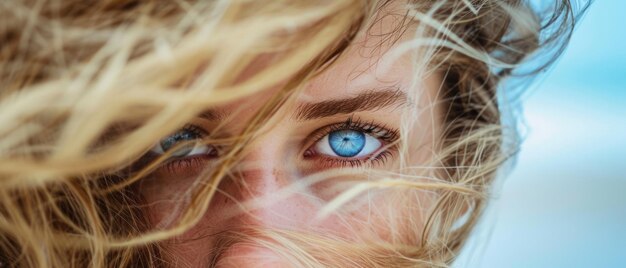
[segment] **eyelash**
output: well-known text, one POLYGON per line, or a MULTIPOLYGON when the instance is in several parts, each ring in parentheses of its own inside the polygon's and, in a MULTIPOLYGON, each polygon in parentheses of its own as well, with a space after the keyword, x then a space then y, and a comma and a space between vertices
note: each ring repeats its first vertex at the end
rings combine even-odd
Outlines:
MULTIPOLYGON (((341 167, 359 167, 366 163, 377 164, 383 164, 392 156, 396 146, 394 145, 398 138, 398 131, 376 123, 372 121, 367 122, 351 117, 344 122, 332 124, 322 127, 312 133, 305 144, 309 144, 303 154, 304 158, 314 158, 322 164, 324 168, 341 167), (383 143, 381 147, 383 150, 361 159, 337 158, 320 155, 313 151, 313 146, 324 137, 335 131, 340 131, 343 130, 352 130, 361 132, 379 139, 383 143)), ((207 160, 212 160, 216 156, 200 155, 193 155, 191 156, 168 159, 161 167, 174 174, 177 170, 187 168, 200 167, 207 160)), ((198 126, 187 124, 179 131, 189 131, 202 139, 209 134, 198 126)), ((151 157, 158 157, 158 155, 154 155, 151 157)))
POLYGON ((180 130, 189 131, 198 136, 203 137, 207 136, 208 134, 206 131, 199 127, 195 125, 189 124, 187 124, 180 130))
MULTIPOLYGON (((193 155, 191 156, 175 157, 171 157, 165 160, 158 169, 166 170, 170 173, 175 173, 180 170, 189 168, 200 167, 204 165, 207 160, 211 160, 215 158, 215 156, 209 155, 193 155)), ((181 128, 177 131, 188 131, 194 135, 200 138, 201 140, 209 135, 209 133, 200 127, 192 124, 186 124, 181 128)), ((147 158, 153 160, 159 157, 157 154, 150 152, 147 158)), ((217 145, 213 147, 219 148, 217 145)), ((148 162, 147 160, 142 162, 148 162)))
POLYGON ((398 130, 389 128, 384 125, 380 125, 372 121, 366 122, 357 118, 356 120, 351 117, 342 123, 332 124, 321 128, 314 132, 311 138, 311 144, 306 150, 304 154, 305 158, 315 157, 319 156, 312 151, 312 147, 324 137, 335 131, 348 130, 358 131, 370 135, 383 141, 383 151, 374 153, 373 155, 363 159, 352 159, 325 157, 322 161, 325 162, 325 166, 330 167, 359 167, 366 163, 379 164, 383 164, 391 157, 392 157, 396 147, 394 144, 398 139, 398 130))

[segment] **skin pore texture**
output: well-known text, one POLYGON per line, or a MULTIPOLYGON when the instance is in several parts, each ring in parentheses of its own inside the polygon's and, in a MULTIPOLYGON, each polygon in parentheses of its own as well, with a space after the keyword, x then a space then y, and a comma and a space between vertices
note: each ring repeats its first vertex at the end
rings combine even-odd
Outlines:
MULTIPOLYGON (((232 175, 221 182, 208 210, 199 223, 190 230, 164 244, 167 262, 175 266, 204 267, 211 264, 223 267, 291 267, 288 258, 258 243, 247 241, 222 242, 227 234, 249 228, 306 232, 347 241, 403 241, 414 244, 420 237, 410 237, 405 230, 421 230, 431 202, 426 191, 412 198, 414 205, 399 204, 400 200, 387 195, 393 191, 377 190, 365 191, 337 209, 319 218, 319 213, 334 198, 353 185, 348 177, 337 177, 311 182, 311 178, 318 172, 341 168, 365 169, 370 168, 394 172, 402 166, 397 146, 403 119, 407 111, 417 111, 409 124, 407 147, 410 153, 402 160, 417 166, 432 165, 441 123, 441 112, 435 102, 441 83, 440 74, 431 74, 415 84, 412 58, 408 55, 391 59, 390 52, 409 37, 409 33, 397 34, 398 40, 382 40, 388 36, 369 33, 359 36, 336 62, 306 84, 293 103, 284 105, 246 149, 241 160, 232 175), (349 125, 372 130, 370 142, 377 139, 381 143, 365 156, 344 158, 319 151, 331 129, 343 129, 349 125), (412 221, 404 221, 405 217, 411 217, 412 221)), ((185 202, 185 191, 191 187, 203 169, 210 167, 220 153, 220 146, 208 144, 208 153, 173 158, 140 183, 139 189, 148 205, 148 214, 153 225, 159 227, 169 226, 185 202)), ((196 131, 219 138, 237 135, 278 88, 272 88, 243 99, 212 109, 189 124, 196 131)), ((372 31, 391 32, 397 21, 384 19, 372 26, 372 31)), ((253 72, 262 67, 251 66, 249 71, 253 72)))

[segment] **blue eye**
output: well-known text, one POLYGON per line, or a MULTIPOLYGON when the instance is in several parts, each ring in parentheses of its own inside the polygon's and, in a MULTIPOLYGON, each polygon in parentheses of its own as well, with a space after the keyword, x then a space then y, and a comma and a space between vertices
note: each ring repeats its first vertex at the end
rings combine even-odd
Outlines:
POLYGON ((361 131, 355 130, 338 130, 331 132, 315 144, 315 150, 320 153, 326 155, 344 158, 349 158, 354 157, 359 158, 367 156, 378 150, 382 144, 378 139, 361 131))
MULTIPOLYGON (((152 152, 161 155, 163 154, 177 145, 183 142, 198 141, 202 138, 202 134, 197 131, 190 129, 183 129, 167 137, 162 140, 151 149, 152 152)), ((171 157, 177 157, 177 158, 195 155, 206 154, 213 154, 217 153, 215 147, 197 142, 192 142, 176 149, 176 151, 172 152, 171 157)))

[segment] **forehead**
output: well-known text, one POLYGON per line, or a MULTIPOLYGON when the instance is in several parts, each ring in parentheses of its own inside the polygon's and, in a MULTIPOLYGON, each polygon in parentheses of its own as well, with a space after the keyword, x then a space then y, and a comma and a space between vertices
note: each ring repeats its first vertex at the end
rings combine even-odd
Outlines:
MULTIPOLYGON (((324 101, 351 98, 365 92, 381 90, 399 90, 404 92, 409 99, 421 99, 421 95, 425 94, 429 96, 424 99, 432 100, 435 95, 440 80, 435 74, 416 81, 415 64, 411 53, 398 54, 396 49, 405 42, 412 39, 415 25, 407 23, 405 7, 398 4, 403 1, 392 1, 378 12, 373 19, 374 23, 358 35, 336 61, 321 73, 307 82, 297 96, 296 101, 300 103, 315 103, 324 101)), ((231 111, 244 112, 252 112, 276 92, 279 87, 258 92, 255 96, 237 101, 221 107, 231 111)), ((244 77, 254 73, 271 63, 271 55, 262 56, 244 72, 244 77)))
POLYGON ((350 96, 358 94, 365 91, 378 90, 389 88, 396 88, 401 90, 405 90, 410 81, 411 73, 411 64, 408 62, 396 62, 389 66, 384 66, 379 63, 383 60, 381 56, 364 57, 358 53, 358 47, 350 50, 334 65, 319 76, 309 82, 304 89, 300 98, 303 102, 308 102, 330 98, 341 95, 350 96))
POLYGON ((404 23, 402 9, 396 5, 390 5, 378 13, 379 19, 370 27, 359 35, 335 63, 323 73, 310 81, 305 88, 300 99, 306 102, 323 99, 334 96, 341 95, 351 96, 363 91, 394 87, 406 91, 411 83, 413 77, 414 69, 411 58, 406 55, 399 57, 394 53, 399 44, 411 38, 410 31, 405 31, 407 27, 404 23))

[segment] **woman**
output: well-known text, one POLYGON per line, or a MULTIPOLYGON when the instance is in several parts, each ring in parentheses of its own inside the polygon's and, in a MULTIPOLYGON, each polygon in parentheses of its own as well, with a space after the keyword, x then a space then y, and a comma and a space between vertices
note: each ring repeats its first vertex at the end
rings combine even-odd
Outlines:
POLYGON ((135 1, 131 0, 53 1, 5 1, 1 4, 0 85, 2 96, 0 107, 0 262, 7 267, 361 267, 448 266, 455 258, 483 210, 497 168, 514 154, 517 145, 500 114, 510 106, 498 88, 534 52, 554 56, 533 71, 540 71, 558 55, 570 33, 573 20, 569 1, 558 1, 546 14, 524 1, 356 1, 135 1))

